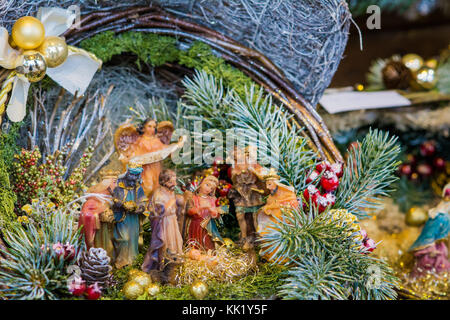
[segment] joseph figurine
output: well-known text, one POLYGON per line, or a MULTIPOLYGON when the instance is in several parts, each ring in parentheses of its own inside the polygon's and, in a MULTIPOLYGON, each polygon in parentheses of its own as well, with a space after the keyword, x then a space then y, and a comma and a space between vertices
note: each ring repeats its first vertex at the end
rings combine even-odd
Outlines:
POLYGON ((150 246, 146 254, 142 268, 143 271, 148 272, 151 270, 163 271, 165 263, 164 261, 174 260, 183 254, 183 241, 179 226, 178 219, 179 211, 183 209, 184 205, 183 197, 175 194, 174 190, 176 186, 177 179, 175 171, 166 169, 162 171, 159 177, 159 186, 154 192, 149 202, 149 217, 151 222, 152 232, 152 236, 150 246))
POLYGON ((113 240, 115 267, 120 268, 132 264, 138 253, 140 226, 139 215, 144 214, 147 200, 143 189, 141 185, 141 179, 142 167, 135 167, 130 164, 127 168, 126 173, 120 176, 117 182, 117 186, 113 192, 113 200, 114 224, 114 236, 113 240))
POLYGON ((240 241, 244 250, 249 250, 253 248, 256 237, 256 215, 258 211, 264 203, 264 197, 267 193, 264 182, 261 177, 262 175, 263 167, 256 162, 256 154, 257 150, 254 147, 250 146, 243 150, 236 147, 233 154, 233 161, 231 173, 231 179, 233 183, 233 187, 229 192, 228 196, 233 202, 235 206, 236 217, 240 228, 240 241))

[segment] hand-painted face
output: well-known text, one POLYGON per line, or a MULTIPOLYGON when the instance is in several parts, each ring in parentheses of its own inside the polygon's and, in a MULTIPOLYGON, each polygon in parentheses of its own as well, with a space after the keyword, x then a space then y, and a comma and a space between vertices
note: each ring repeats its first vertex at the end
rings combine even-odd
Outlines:
POLYGON ((156 122, 153 120, 151 120, 147 122, 144 127, 144 133, 151 136, 156 134, 156 122))
POLYGON ((128 172, 126 176, 126 178, 128 182, 129 183, 133 185, 135 185, 139 180, 141 175, 139 174, 135 174, 128 172))
POLYGON ((203 182, 202 182, 199 188, 200 193, 206 195, 213 194, 211 193, 215 190, 216 186, 214 183, 208 180, 207 180, 203 182))
POLYGON ((271 192, 275 191, 277 187, 277 185, 274 180, 270 180, 266 181, 266 188, 271 192))
POLYGON ((170 178, 165 184, 166 187, 171 190, 174 189, 177 183, 177 179, 175 174, 174 174, 170 176, 170 178))

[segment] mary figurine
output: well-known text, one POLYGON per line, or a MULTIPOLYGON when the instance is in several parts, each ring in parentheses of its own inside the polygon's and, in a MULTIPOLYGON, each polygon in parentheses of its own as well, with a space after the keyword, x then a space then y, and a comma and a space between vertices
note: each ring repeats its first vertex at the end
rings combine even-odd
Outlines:
POLYGON ((431 271, 438 273, 450 271, 450 263, 448 259, 448 236, 450 232, 450 183, 444 187, 443 194, 443 199, 438 206, 429 210, 429 218, 424 227, 421 233, 417 239, 409 249, 414 254, 416 261, 411 275, 414 277, 420 276, 431 271))

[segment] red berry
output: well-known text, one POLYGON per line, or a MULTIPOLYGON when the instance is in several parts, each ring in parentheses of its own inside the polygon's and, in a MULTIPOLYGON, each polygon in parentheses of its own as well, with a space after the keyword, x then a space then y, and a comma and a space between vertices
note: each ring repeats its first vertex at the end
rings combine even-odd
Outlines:
POLYGON ((310 185, 304 190, 303 195, 304 197, 307 202, 310 200, 310 197, 319 193, 319 191, 314 185, 310 185))
POLYGON ((432 167, 428 164, 424 163, 417 165, 417 172, 422 176, 427 177, 431 175, 432 173, 432 167))
POLYGON ((219 189, 219 195, 223 197, 226 197, 229 191, 228 189, 219 189))
POLYGON ((376 248, 376 244, 374 240, 370 238, 367 238, 363 243, 364 247, 366 248, 368 252, 373 252, 376 248))
POLYGON ((331 172, 325 172, 321 179, 321 185, 325 191, 326 190, 327 192, 331 192, 336 190, 339 185, 339 181, 336 175, 337 174, 335 174, 331 172))
POLYGON ((412 172, 412 166, 409 164, 402 164, 401 166, 400 164, 399 170, 400 174, 405 176, 409 176, 412 172))
POLYGON ((331 194, 332 193, 327 193, 325 196, 325 198, 328 202, 329 206, 333 206, 335 204, 336 200, 336 199, 335 195, 331 194))
POLYGON ((331 165, 331 171, 335 173, 336 174, 338 178, 343 176, 343 164, 341 163, 334 163, 332 164, 331 165))
POLYGON ((101 294, 101 288, 99 287, 97 282, 92 285, 89 286, 86 291, 86 295, 89 300, 96 300, 100 298, 101 294))
POLYGON ((433 160, 433 164, 436 169, 440 171, 445 169, 446 163, 444 159, 440 157, 438 157, 433 160))
POLYGON ((328 161, 324 161, 316 165, 316 171, 319 173, 321 173, 326 170, 330 170, 331 169, 331 165, 328 161))
POLYGON ((75 283, 74 281, 73 283, 69 285, 69 290, 72 294, 73 295, 78 297, 84 294, 86 290, 86 285, 84 281, 83 281, 75 283))
POLYGON ((310 183, 314 181, 318 178, 319 174, 319 172, 317 171, 313 171, 308 177, 306 180, 306 183, 310 183))
POLYGON ((321 213, 324 212, 329 205, 329 204, 326 198, 322 196, 318 196, 317 199, 318 210, 320 214, 321 213))
POLYGON ((436 150, 435 142, 433 141, 425 141, 420 147, 420 152, 422 156, 426 157, 434 155, 434 154, 436 150))

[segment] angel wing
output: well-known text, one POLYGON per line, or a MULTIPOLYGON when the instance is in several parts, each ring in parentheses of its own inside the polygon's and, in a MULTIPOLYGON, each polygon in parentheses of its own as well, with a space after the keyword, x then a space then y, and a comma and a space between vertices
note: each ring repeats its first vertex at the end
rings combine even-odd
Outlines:
POLYGON ((168 145, 170 143, 172 135, 174 131, 174 127, 171 121, 162 121, 158 123, 157 128, 157 135, 158 137, 163 143, 168 145))
POLYGON ((123 153, 129 150, 130 147, 135 143, 139 136, 139 134, 134 126, 130 123, 126 123, 122 125, 121 125, 116 131, 114 135, 114 142, 116 149, 119 154, 123 153))
POLYGON ((176 143, 173 143, 169 145, 165 148, 157 151, 133 157, 130 161, 130 163, 141 165, 149 164, 161 161, 165 159, 169 156, 174 152, 182 148, 187 138, 186 136, 182 136, 178 139, 180 140, 176 143))

